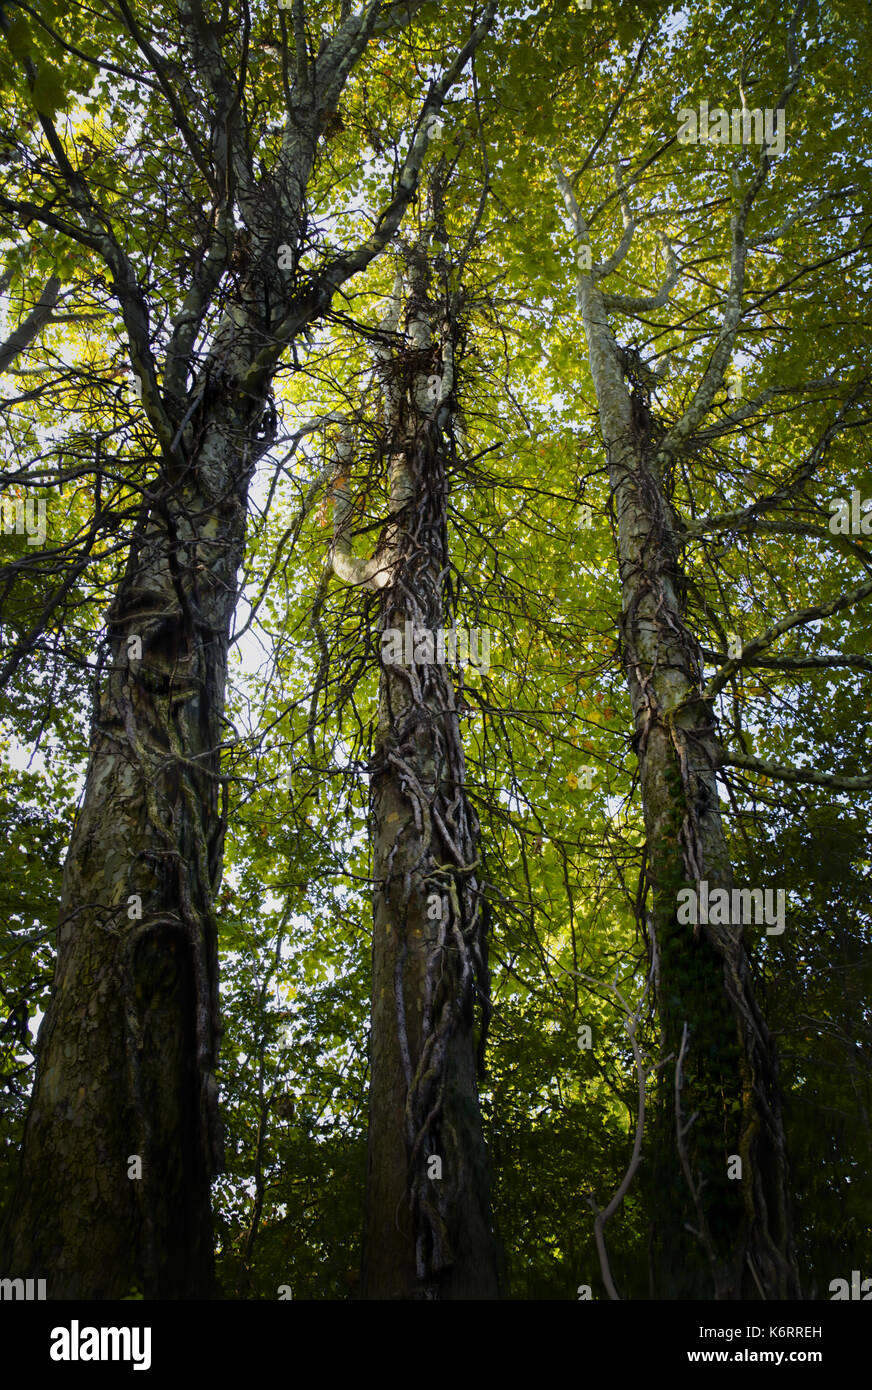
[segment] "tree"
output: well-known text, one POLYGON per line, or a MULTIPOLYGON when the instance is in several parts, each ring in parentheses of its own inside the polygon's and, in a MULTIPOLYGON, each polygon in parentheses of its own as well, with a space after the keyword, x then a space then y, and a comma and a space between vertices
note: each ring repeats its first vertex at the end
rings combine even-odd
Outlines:
MULTIPOLYGON (((663 151, 623 161, 615 152, 614 185, 625 229, 613 254, 593 260, 590 228, 569 178, 557 162, 555 174, 572 223, 578 256, 577 296, 607 456, 622 596, 620 636, 632 707, 646 831, 646 887, 652 894, 646 921, 656 958, 663 1049, 675 1062, 661 1089, 652 1178, 662 1209, 655 1216, 654 1286, 663 1296, 700 1297, 712 1286, 715 1298, 798 1297, 800 1287, 792 1234, 787 1153, 776 1049, 755 997, 748 951, 750 909, 706 914, 701 905, 706 892, 732 904, 737 900, 715 778, 724 764, 839 787, 871 785, 865 780, 772 766, 724 747, 712 699, 741 665, 749 666, 792 628, 855 605, 872 591, 867 580, 839 598, 784 615, 745 645, 731 635, 720 669, 707 683, 690 604, 701 593, 684 560, 688 549, 707 535, 753 533, 804 492, 866 397, 867 377, 856 372, 796 382, 772 374, 758 343, 755 368, 771 378, 737 408, 724 404, 728 370, 742 338, 752 332, 762 295, 747 285, 748 251, 779 240, 823 203, 852 193, 843 179, 804 199, 780 226, 760 217, 757 198, 773 167, 774 134, 800 81, 800 3, 785 26, 786 76, 770 110, 773 129, 750 158, 750 113, 743 99, 742 154, 733 157, 728 274, 703 312, 715 322, 694 332, 707 345, 708 359, 693 388, 682 382, 683 402, 667 424, 650 403, 670 362, 662 345, 652 368, 635 345, 620 346, 609 320, 618 315, 652 325, 652 316, 668 307, 683 270, 668 234, 661 229, 663 279, 652 294, 609 293, 600 286, 628 257, 640 222, 629 193, 663 151), (813 397, 822 391, 842 397, 834 413, 785 480, 764 470, 745 482, 752 499, 707 517, 695 474, 705 475, 705 449, 715 441, 749 430, 774 397, 813 397), (682 917, 681 904, 692 895, 700 913, 682 917)), ((645 221, 662 221, 649 178, 645 221)), ((686 310, 658 329, 660 337, 673 338, 686 310)), ((848 258, 858 249, 851 237, 834 255, 848 258)), ((703 602, 703 613, 716 624, 717 604, 703 602)), ((747 79, 752 60, 746 56, 739 82, 747 79)), ((619 122, 612 148, 620 149, 619 122)))
MULTIPOLYGON (((364 1298, 490 1298, 497 1294, 496 1266, 490 1232, 488 1181, 476 1082, 476 1055, 483 1055, 484 1033, 476 1047, 474 1016, 476 1003, 488 1009, 486 906, 478 879, 478 821, 466 794, 459 700, 448 666, 468 660, 470 634, 458 628, 448 583, 447 498, 452 473, 459 465, 455 429, 463 291, 448 253, 442 180, 438 170, 431 180, 429 224, 398 273, 376 360, 383 424, 377 432, 377 448, 388 467, 388 522, 374 557, 363 561, 351 552, 351 477, 360 422, 347 421, 340 432, 335 463, 333 568, 343 581, 381 593, 378 622, 381 663, 377 733, 371 769, 373 872, 374 891, 371 1053, 367 1196, 362 1281, 364 1298)), ((480 634, 473 632, 473 660, 483 660, 480 634)))

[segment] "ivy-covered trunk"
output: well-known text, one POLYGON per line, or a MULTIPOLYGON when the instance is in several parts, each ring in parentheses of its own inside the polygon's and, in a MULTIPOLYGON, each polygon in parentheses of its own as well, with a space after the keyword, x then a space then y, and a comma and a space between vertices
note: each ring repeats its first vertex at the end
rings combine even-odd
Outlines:
POLYGON ((228 643, 245 532, 245 494, 252 457, 252 403, 238 418, 225 406, 215 410, 186 476, 160 479, 161 497, 145 504, 122 584, 109 613, 107 657, 93 727, 86 784, 64 869, 55 989, 39 1035, 36 1079, 25 1131, 18 1193, 10 1209, 3 1264, 8 1275, 45 1277, 49 1298, 124 1298, 135 1289, 148 1298, 208 1297, 212 1283, 210 1183, 221 1157, 214 1071, 219 1033, 214 895, 220 879, 223 835, 219 767, 228 643))
POLYGON ((650 1293, 656 1298, 787 1298, 800 1296, 791 1234, 789 1184, 775 1048, 755 1000, 742 926, 678 922, 679 889, 732 889, 732 871, 719 809, 716 772, 722 760, 712 705, 703 699, 702 654, 687 621, 681 554, 681 522, 670 501, 669 482, 661 470, 644 377, 631 353, 620 349, 608 325, 606 306, 593 274, 580 274, 578 294, 608 460, 622 594, 621 643, 632 708, 644 811, 649 902, 647 926, 660 961, 656 983, 664 1055, 654 1132, 648 1143, 647 1183, 652 1212, 650 1293))
POLYGON ((427 261, 420 246, 411 260, 408 341, 383 357, 380 368, 389 421, 391 518, 380 553, 385 566, 379 622, 382 655, 378 731, 372 769, 371 799, 374 893, 370 1106, 362 1294, 367 1299, 485 1299, 498 1297, 495 1250, 490 1223, 488 1178, 477 1087, 477 1055, 483 1055, 484 1032, 476 1042, 475 1003, 488 1012, 485 909, 478 873, 478 820, 466 794, 464 756, 453 680, 449 670, 452 637, 446 634, 446 472, 452 461, 451 410, 455 330, 449 314, 426 299, 427 261))
POLYGON ((790 1237, 788 1178, 775 1049, 756 1002, 741 924, 679 923, 677 909, 680 888, 732 889, 732 873, 720 814, 715 772, 721 758, 711 706, 702 699, 702 654, 685 618, 677 528, 646 442, 641 436, 632 471, 621 462, 612 471, 623 594, 621 640, 632 705, 643 801, 651 904, 647 923, 659 956, 657 991, 663 1051, 673 1059, 662 1071, 649 1179, 653 1215, 652 1280, 658 1298, 785 1298, 799 1295, 790 1237))

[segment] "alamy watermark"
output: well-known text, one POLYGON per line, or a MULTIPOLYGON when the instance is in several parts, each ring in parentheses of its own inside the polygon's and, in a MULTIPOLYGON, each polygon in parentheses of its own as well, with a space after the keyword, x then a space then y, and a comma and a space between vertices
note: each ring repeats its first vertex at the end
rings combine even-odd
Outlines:
POLYGON ((46 534, 46 503, 44 499, 31 499, 7 497, 0 497, 0 512, 3 534, 27 534, 29 545, 44 545, 46 534))
POLYGON ((678 113, 677 143, 684 145, 705 142, 716 144, 746 145, 750 143, 765 144, 767 153, 780 156, 785 152, 786 136, 784 109, 735 108, 730 111, 719 107, 709 108, 708 99, 702 99, 699 104, 698 112, 692 108, 681 108, 678 113))
POLYGON ((100 1327, 88 1326, 80 1327, 78 1319, 72 1319, 69 1327, 59 1326, 52 1329, 49 1356, 54 1361, 121 1361, 132 1362, 133 1371, 150 1369, 151 1363, 151 1327, 100 1327))
POLYGON ((861 1279, 861 1272, 857 1270, 852 1270, 850 1284, 846 1278, 837 1278, 831 1281, 828 1287, 831 1294, 831 1301, 853 1300, 858 1301, 872 1301, 872 1278, 861 1279))
POLYGON ((457 664, 462 668, 469 664, 486 676, 490 668, 491 641, 489 629, 439 628, 434 630, 417 626, 407 620, 403 630, 389 627, 381 634, 381 654, 384 665, 396 665, 457 664))
POLYGON ((753 920, 759 925, 766 922, 766 935, 778 935, 783 933, 785 925, 785 889, 737 889, 715 888, 710 893, 708 881, 699 881, 697 888, 684 888, 678 891, 677 922, 681 924, 742 925, 751 923, 753 906, 753 920))
POLYGON ((46 1279, 1 1278, 0 1283, 0 1300, 44 1301, 46 1297, 46 1279))
POLYGON ((831 516, 829 522, 829 531, 834 534, 872 534, 872 498, 863 499, 858 490, 852 490, 850 502, 842 498, 835 498, 830 504, 831 516))

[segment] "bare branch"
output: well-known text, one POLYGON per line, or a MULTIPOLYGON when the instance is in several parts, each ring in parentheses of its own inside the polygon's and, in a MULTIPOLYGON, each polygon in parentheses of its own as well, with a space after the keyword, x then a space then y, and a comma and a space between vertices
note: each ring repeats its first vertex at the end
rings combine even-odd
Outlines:
POLYGON ((659 238, 666 255, 667 264, 666 277, 657 292, 650 296, 629 296, 603 293, 603 303, 606 310, 628 314, 636 314, 662 307, 668 302, 671 293, 681 276, 682 270, 671 243, 664 233, 660 233, 659 238))
POLYGON ((819 620, 851 607, 872 593, 872 579, 869 579, 846 594, 816 607, 797 610, 786 615, 743 646, 742 656, 730 659, 710 680, 702 696, 702 700, 712 700, 744 662, 750 662, 757 653, 764 650, 786 632, 795 627, 819 620))
POLYGON ((711 530, 728 529, 740 529, 751 524, 761 513, 772 510, 799 493, 812 476, 823 459, 834 437, 844 428, 845 417, 853 406, 865 385, 862 381, 853 389, 833 420, 796 471, 792 479, 781 487, 748 505, 734 511, 688 523, 685 528, 685 535, 702 535, 711 530))
POLYGON ((872 789, 872 775, 850 776, 834 773, 825 773, 809 768, 799 768, 776 763, 744 754, 731 752, 724 754, 723 765, 746 771, 755 772, 772 779, 795 785, 806 784, 821 785, 834 790, 857 791, 872 789))

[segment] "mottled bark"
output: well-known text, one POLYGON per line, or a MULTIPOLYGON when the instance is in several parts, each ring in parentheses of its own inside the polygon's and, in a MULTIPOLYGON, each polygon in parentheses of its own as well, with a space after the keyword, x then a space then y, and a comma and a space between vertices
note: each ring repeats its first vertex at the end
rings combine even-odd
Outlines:
MULTIPOLYGON (((606 298, 597 285, 610 263, 578 276, 578 297, 607 454, 622 592, 621 643, 633 714, 646 831, 647 881, 651 896, 647 920, 659 950, 658 1002, 664 1054, 674 1061, 663 1069, 655 1131, 650 1140, 647 1185, 652 1212, 651 1293, 656 1298, 797 1298, 799 1287, 790 1226, 789 1183, 775 1048, 756 1003, 741 926, 682 925, 677 922, 677 890, 707 880, 711 889, 732 886, 731 866, 719 808, 715 771, 723 762, 712 703, 704 698, 701 650, 687 620, 682 559, 682 522, 671 504, 669 458, 648 407, 648 387, 631 353, 621 351, 608 324, 606 298), (728 1179, 728 1155, 743 1158, 742 1181, 728 1179), (675 1064, 682 1063, 676 1092, 675 1064)), ((558 169, 558 179, 581 245, 588 242, 587 228, 569 185, 558 169)), ((731 332, 738 320, 742 278, 734 265, 725 314, 731 332)), ((707 376, 696 399, 713 399, 718 383, 707 376)), ((724 338, 717 348, 722 378, 731 339, 724 338)))

